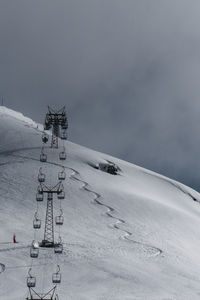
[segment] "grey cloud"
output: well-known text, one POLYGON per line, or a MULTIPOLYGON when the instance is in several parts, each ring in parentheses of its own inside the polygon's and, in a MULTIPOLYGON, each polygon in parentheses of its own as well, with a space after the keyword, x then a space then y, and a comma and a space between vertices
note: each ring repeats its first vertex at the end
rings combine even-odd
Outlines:
POLYGON ((4 95, 8 106, 21 111, 39 122, 43 121, 47 104, 61 106, 65 103, 69 111, 70 129, 70 140, 116 156, 162 173, 199 189, 198 176, 200 164, 198 157, 200 142, 198 135, 200 102, 199 103, 200 87, 199 83, 200 73, 200 40, 199 36, 200 4, 198 0, 170 0, 166 1, 146 0, 80 0, 54 1, 50 0, 22 1, 14 1, 0 0, 0 94, 4 95))

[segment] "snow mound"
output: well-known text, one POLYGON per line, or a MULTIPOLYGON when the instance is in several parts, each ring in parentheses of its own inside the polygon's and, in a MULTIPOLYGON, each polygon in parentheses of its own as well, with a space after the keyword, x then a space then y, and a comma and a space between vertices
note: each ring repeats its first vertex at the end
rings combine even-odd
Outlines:
POLYGON ((17 112, 4 106, 0 106, 0 115, 1 117, 5 116, 8 117, 8 116, 15 119, 19 120, 33 126, 37 126, 37 125, 33 120, 29 118, 24 116, 21 112, 17 112))

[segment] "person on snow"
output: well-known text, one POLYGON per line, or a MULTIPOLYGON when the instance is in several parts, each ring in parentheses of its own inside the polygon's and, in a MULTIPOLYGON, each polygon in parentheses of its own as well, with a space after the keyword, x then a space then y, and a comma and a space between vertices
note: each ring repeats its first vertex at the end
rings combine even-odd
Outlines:
POLYGON ((13 238, 13 243, 17 243, 16 239, 16 235, 14 233, 13 238))

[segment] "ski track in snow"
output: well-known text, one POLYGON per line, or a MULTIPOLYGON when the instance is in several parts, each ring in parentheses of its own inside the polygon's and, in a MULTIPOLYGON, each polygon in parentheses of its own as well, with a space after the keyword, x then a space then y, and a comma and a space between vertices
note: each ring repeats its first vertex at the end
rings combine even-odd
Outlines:
MULTIPOLYGON (((61 167, 63 167, 73 172, 70 176, 70 179, 74 180, 81 183, 82 185, 82 189, 89 193, 92 193, 95 197, 93 200, 95 203, 107 209, 105 213, 108 217, 113 219, 116 221, 114 225, 113 224, 110 226, 114 228, 123 232, 125 233, 120 238, 122 239, 140 246, 146 248, 147 252, 152 252, 154 253, 148 256, 149 257, 155 257, 161 255, 163 252, 163 250, 159 248, 149 244, 134 240, 135 239, 129 238, 134 235, 133 234, 133 233, 127 230, 120 227, 122 224, 126 225, 126 221, 120 218, 113 215, 114 212, 115 214, 115 209, 99 200, 103 197, 98 193, 94 191, 89 188, 89 184, 81 179, 80 179, 76 176, 81 176, 79 172, 76 170, 72 168, 58 163, 47 161, 46 164, 49 164, 61 167)), ((14 153, 21 151, 25 151, 30 150, 37 149, 40 147, 36 147, 32 148, 22 148, 7 152, 3 152, 4 156, 6 154, 12 156, 29 160, 39 161, 40 163, 40 160, 32 157, 19 155, 15 155, 14 153)), ((1 152, 0 155, 2 154, 1 152)))
POLYGON ((70 177, 77 181, 82 183, 83 184, 82 188, 86 191, 95 195, 95 197, 93 200, 95 203, 106 208, 108 210, 104 213, 108 216, 116 221, 114 225, 112 225, 112 227, 125 233, 122 237, 121 235, 121 239, 130 241, 131 242, 145 247, 154 251, 156 252, 150 257, 155 256, 157 256, 163 253, 163 252, 161 249, 148 244, 137 241, 129 238, 130 237, 133 235, 130 231, 120 228, 121 223, 122 224, 126 224, 126 221, 118 217, 113 216, 112 212, 113 213, 115 213, 115 209, 108 205, 103 203, 99 199, 103 198, 102 197, 101 195, 94 191, 89 188, 89 184, 86 182, 74 176, 80 176, 79 172, 71 168, 70 169, 75 173, 70 176, 70 177))

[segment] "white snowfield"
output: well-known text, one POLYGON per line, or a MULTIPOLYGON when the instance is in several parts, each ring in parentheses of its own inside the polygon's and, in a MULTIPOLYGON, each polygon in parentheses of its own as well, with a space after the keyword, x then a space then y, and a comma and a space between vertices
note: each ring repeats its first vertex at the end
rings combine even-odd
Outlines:
MULTIPOLYGON (((43 293, 52 287, 51 279, 52 273, 56 271, 56 264, 61 266, 62 282, 58 287, 59 300, 193 300, 200 299, 200 195, 192 189, 165 177, 123 161, 104 154, 93 151, 70 142, 65 142, 68 158, 63 162, 59 160, 58 155, 61 150, 50 149, 48 144, 45 148, 48 158, 47 163, 41 163, 39 159, 41 148, 42 127, 24 116, 4 107, 0 107, 0 262, 0 300, 24 300, 27 296, 26 276, 31 265, 32 275, 36 276, 37 284, 35 290, 43 293), (64 185, 66 196, 62 203, 65 221, 60 233, 64 243, 64 253, 59 256, 54 255, 53 249, 40 249, 39 258, 30 259, 29 250, 32 240, 41 241, 43 238, 46 200, 39 204, 39 214, 42 221, 42 228, 35 234, 32 226, 33 218, 37 205, 35 198, 38 184, 37 179, 39 168, 43 166, 43 172, 47 175, 46 184, 55 185, 58 181, 57 177, 64 164, 67 175, 64 185), (110 175, 91 166, 108 161, 115 163, 120 169, 119 175, 110 175), (12 240, 14 232, 19 243, 13 245, 12 240)), ((54 215, 58 215, 59 209, 58 198, 54 198, 54 215)), ((55 237, 58 238, 58 229, 55 225, 55 237)))

